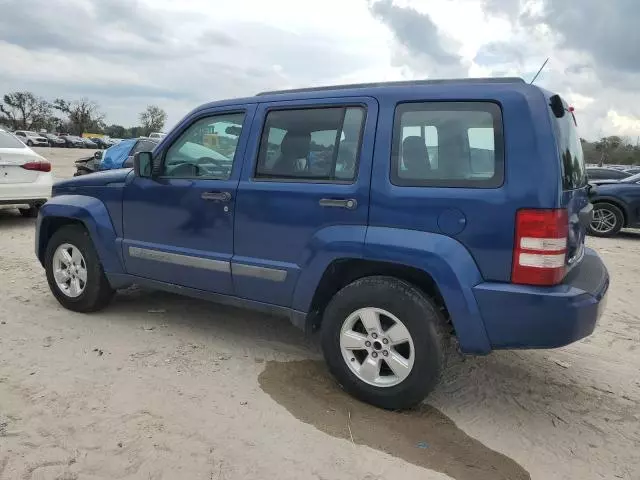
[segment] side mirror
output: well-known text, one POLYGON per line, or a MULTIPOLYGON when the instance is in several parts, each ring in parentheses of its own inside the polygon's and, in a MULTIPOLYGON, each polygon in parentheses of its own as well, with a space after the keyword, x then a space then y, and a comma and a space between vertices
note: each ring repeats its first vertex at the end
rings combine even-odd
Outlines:
POLYGON ((133 165, 134 171, 136 176, 148 178, 152 177, 155 169, 153 165, 153 158, 151 152, 136 152, 133 158, 133 165))

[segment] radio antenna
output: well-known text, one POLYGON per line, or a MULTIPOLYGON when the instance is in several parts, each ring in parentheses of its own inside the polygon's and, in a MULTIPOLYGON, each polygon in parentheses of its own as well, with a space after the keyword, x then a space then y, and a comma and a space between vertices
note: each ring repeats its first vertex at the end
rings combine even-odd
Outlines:
POLYGON ((549 60, 549 56, 544 62, 531 81, 530 84, 533 84, 548 62, 549 60))

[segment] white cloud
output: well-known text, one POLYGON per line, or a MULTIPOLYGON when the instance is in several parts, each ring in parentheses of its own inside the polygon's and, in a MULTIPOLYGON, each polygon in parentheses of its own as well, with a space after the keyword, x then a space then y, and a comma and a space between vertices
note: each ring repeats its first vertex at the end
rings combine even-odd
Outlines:
MULTIPOLYGON (((639 130, 640 104, 637 95, 639 80, 632 67, 623 72, 603 68, 597 59, 601 49, 589 50, 593 42, 567 41, 547 14, 549 5, 559 0, 311 0, 296 2, 289 0, 235 0, 231 2, 197 0, 25 0, 2 7, 9 0, 0 0, 0 91, 29 90, 50 99, 60 96, 70 99, 87 96, 99 102, 110 122, 132 125, 147 104, 155 103, 168 110, 170 126, 199 103, 222 98, 251 95, 262 90, 324 84, 394 80, 454 75, 472 76, 515 75, 530 79, 547 56, 552 59, 536 83, 562 94, 576 107, 582 134, 590 138, 623 130, 628 136, 639 130)), ((595 0, 588 0, 587 14, 599 11, 595 0)), ((628 48, 616 63, 632 57, 628 48)), ((569 8, 561 7, 565 19, 570 17, 569 8)), ((627 3, 631 0, 612 0, 612 4, 627 3)), ((607 39, 607 32, 599 32, 599 39, 607 39)))
POLYGON ((621 136, 632 137, 633 142, 634 144, 636 139, 640 134, 640 118, 622 115, 611 109, 607 114, 607 121, 614 130, 621 136))

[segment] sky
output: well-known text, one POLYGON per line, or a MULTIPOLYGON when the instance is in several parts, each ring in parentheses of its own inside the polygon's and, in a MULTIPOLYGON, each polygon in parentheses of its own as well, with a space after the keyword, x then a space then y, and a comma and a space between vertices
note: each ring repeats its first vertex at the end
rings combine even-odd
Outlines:
POLYGON ((98 103, 108 122, 130 126, 138 123, 138 114, 151 103, 168 111, 166 131, 197 105, 213 100, 250 95, 266 90, 345 83, 438 78, 494 76, 520 76, 530 81, 547 57, 551 59, 535 83, 564 96, 575 109, 581 136, 592 139, 615 134, 627 136, 635 143, 640 131, 640 0, 631 0, 280 0, 0 0, 0 94, 25 89, 49 100, 60 97, 70 100, 86 97, 98 103))

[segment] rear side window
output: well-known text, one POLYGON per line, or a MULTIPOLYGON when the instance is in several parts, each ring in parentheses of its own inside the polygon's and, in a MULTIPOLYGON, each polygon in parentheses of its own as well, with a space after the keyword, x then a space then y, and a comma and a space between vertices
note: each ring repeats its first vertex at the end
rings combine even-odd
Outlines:
POLYGON ((391 180, 393 184, 403 186, 461 187, 492 188, 498 187, 503 183, 504 171, 504 155, 501 111, 499 105, 488 102, 425 102, 400 104, 396 109, 391 164, 391 180))
POLYGON ((360 143, 365 111, 363 107, 331 107, 321 108, 270 111, 267 115, 262 135, 255 176, 258 179, 276 179, 329 182, 353 182, 356 176, 360 143))
POLYGON ((0 148, 23 148, 26 146, 14 136, 6 132, 0 131, 0 148))

